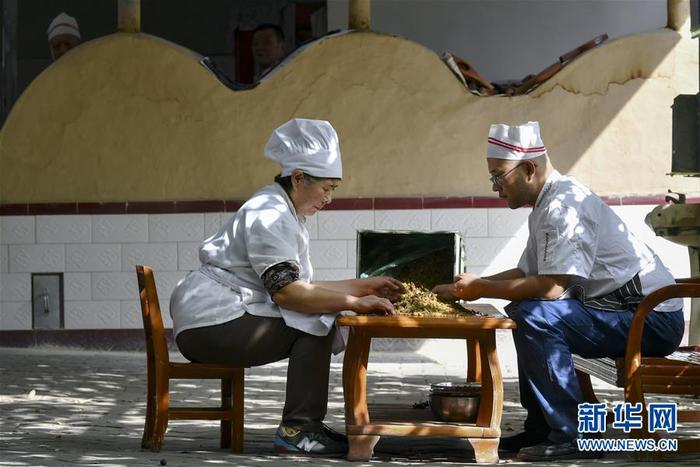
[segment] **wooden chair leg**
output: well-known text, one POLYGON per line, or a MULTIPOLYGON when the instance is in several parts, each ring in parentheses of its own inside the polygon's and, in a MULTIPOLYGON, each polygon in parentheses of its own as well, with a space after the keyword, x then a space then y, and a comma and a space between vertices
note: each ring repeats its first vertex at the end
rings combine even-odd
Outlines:
POLYGON ((233 412, 231 436, 231 450, 236 453, 242 453, 244 445, 244 368, 239 368, 235 377, 232 382, 233 387, 232 402, 232 408, 233 412))
POLYGON ((149 360, 148 367, 146 405, 146 410, 144 428, 141 447, 144 449, 150 449, 153 443, 156 412, 156 402, 155 387, 154 374, 151 368, 152 364, 149 360))
POLYGON ((150 449, 154 452, 159 452, 162 446, 168 423, 169 413, 169 382, 166 377, 160 384, 156 383, 156 389, 155 393, 156 404, 154 425, 152 443, 150 449))
POLYGON ((147 402, 145 419, 143 436, 141 445, 142 449, 150 449, 152 446, 154 437, 155 417, 156 419, 155 406, 155 395, 147 394, 147 402))
MULTIPOLYGON (((657 433, 649 433, 648 428, 648 414, 644 394, 641 389, 641 383, 636 385, 634 381, 626 387, 625 394, 625 402, 633 404, 641 403, 643 420, 641 429, 632 429, 630 433, 630 438, 640 439, 659 438, 657 433)), ((645 452, 640 458, 641 459, 649 457, 653 458, 658 456, 647 456, 645 452)))
MULTIPOLYGON (((221 405, 222 409, 228 409, 230 412, 233 406, 232 393, 232 386, 233 382, 229 379, 221 379, 221 405)), ((221 448, 227 448, 231 447, 232 436, 231 433, 231 420, 224 420, 222 419, 220 423, 220 442, 221 448)))
POLYGON ((599 403, 592 386, 590 375, 577 369, 576 370, 576 375, 585 401, 589 403, 599 403))

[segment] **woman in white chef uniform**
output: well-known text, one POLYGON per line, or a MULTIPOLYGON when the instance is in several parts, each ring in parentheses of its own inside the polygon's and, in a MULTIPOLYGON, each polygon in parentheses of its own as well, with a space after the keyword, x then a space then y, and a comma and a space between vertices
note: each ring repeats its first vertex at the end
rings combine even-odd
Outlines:
POLYGON ((293 119, 276 129, 265 146, 265 156, 279 163, 282 168, 274 183, 259 190, 212 236, 201 245, 199 255, 202 266, 180 282, 172 294, 170 306, 178 348, 191 361, 228 364, 242 367, 262 365, 289 358, 286 397, 282 420, 274 441, 276 451, 285 453, 296 452, 325 455, 345 455, 348 440, 322 423, 327 407, 330 355, 342 350, 343 344, 334 322, 338 311, 349 310, 359 313, 394 314, 392 302, 404 291, 401 283, 389 277, 336 281, 312 282, 313 271, 309 255, 309 238, 304 216, 312 215, 331 202, 332 193, 342 179, 342 167, 337 134, 329 122, 317 120, 293 119))

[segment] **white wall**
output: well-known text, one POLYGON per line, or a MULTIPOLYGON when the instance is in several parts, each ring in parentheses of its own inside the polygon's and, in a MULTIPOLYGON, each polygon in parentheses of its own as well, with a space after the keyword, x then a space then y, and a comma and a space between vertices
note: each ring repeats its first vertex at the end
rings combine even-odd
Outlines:
MULTIPOLYGON (((186 214, 64 215, 0 216, 0 331, 31 329, 31 274, 37 272, 64 272, 65 328, 93 329, 138 328, 142 326, 134 265, 138 263, 153 266, 166 326, 172 326, 167 312, 169 296, 177 282, 189 271, 199 267, 197 253, 199 242, 214 232, 231 213, 194 213, 186 214)), ((442 231, 460 231, 464 238, 466 269, 477 274, 489 274, 514 267, 527 241, 527 216, 530 209, 484 208, 450 209, 323 211, 308 220, 311 254, 316 280, 334 280, 356 277, 356 229, 442 231)), ((614 206, 616 211, 637 235, 654 249, 676 277, 689 277, 689 260, 686 248, 657 237, 643 222, 644 216, 655 206, 649 205, 614 206)))
MULTIPOLYGON (((610 39, 638 32, 650 31, 666 26, 667 0, 371 0, 371 28, 375 31, 399 35, 424 45, 439 54, 448 51, 466 60, 483 76, 492 81, 519 79, 538 72, 556 61, 560 55, 603 33, 607 33, 610 39)), ((328 0, 328 30, 348 28, 348 0, 328 0)))

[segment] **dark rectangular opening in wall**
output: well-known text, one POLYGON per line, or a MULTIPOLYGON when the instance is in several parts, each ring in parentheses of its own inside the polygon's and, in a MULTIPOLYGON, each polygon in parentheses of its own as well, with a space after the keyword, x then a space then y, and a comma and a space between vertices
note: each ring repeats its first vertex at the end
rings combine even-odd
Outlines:
POLYGON ((698 117, 700 94, 682 94, 675 96, 672 108, 672 173, 681 175, 696 176, 700 175, 700 145, 699 141, 700 135, 700 121, 698 117))
POLYGON ((33 273, 31 277, 32 283, 32 329, 60 329, 64 328, 64 306, 63 283, 63 273, 33 273))
POLYGON ((460 232, 423 232, 401 231, 378 231, 364 230, 357 233, 357 278, 385 275, 394 277, 405 282, 413 282, 429 289, 439 283, 452 283, 455 275, 463 272, 463 249, 460 232))

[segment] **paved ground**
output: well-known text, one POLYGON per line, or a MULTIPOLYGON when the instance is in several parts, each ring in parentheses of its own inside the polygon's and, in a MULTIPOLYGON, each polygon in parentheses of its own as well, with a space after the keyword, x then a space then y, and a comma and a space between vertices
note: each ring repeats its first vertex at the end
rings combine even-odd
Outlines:
MULTIPOLYGON (((301 465, 340 466, 399 465, 455 465, 473 462, 473 457, 460 440, 443 439, 383 438, 377 446, 374 459, 367 463, 352 463, 344 460, 278 457, 273 452, 271 443, 283 404, 286 362, 250 369, 246 375, 245 422, 245 455, 236 455, 218 448, 218 426, 217 422, 189 421, 172 421, 161 453, 142 452, 140 445, 145 404, 145 356, 139 353, 94 352, 47 348, 21 349, 0 348, 0 466, 53 466, 76 465, 131 466, 159 466, 162 458, 171 466, 222 465, 254 466, 301 465)), ((430 383, 448 380, 458 380, 464 372, 460 343, 457 347, 430 342, 417 351, 371 353, 368 383, 372 401, 412 404, 424 400, 430 383)), ((504 370, 506 399, 502 427, 505 436, 520 429, 524 414, 517 401, 517 381, 514 376, 514 362, 509 341, 499 335, 499 350, 504 370)), ((173 385, 171 392, 173 400, 187 405, 217 400, 216 383, 203 381, 182 381, 173 385)), ((343 430, 342 355, 333 359, 328 422, 336 428, 343 430)), ((594 462, 619 466, 635 464, 627 456, 616 454, 594 462)), ((600 395, 609 401, 619 400, 619 390, 601 386, 600 395)), ((676 463, 680 465, 698 465, 697 458, 676 463)), ((594 460, 563 465, 589 465, 594 460)), ((502 463, 518 464, 511 458, 503 458, 502 463)), ((683 403, 700 405, 700 401, 687 401, 683 403)))

